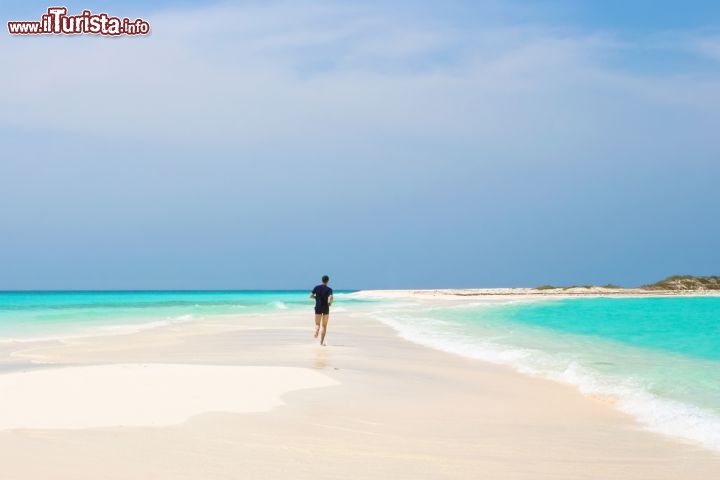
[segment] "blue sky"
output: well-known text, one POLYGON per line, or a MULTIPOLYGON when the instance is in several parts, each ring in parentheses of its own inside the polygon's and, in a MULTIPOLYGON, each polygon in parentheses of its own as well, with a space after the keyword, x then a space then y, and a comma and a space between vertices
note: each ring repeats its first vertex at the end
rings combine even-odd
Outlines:
MULTIPOLYGON (((305 288, 327 272, 338 288, 383 288, 533 286, 544 284, 643 284, 674 273, 717 274, 720 268, 717 180, 720 176, 720 6, 717 2, 519 1, 496 0, 468 2, 112 2, 68 2, 71 14, 86 9, 150 21, 153 35, 141 38, 0 36, 5 75, 0 80, 0 219, 0 289, 305 288)), ((49 4, 5 1, 0 9, 1 20, 37 20, 49 4)))

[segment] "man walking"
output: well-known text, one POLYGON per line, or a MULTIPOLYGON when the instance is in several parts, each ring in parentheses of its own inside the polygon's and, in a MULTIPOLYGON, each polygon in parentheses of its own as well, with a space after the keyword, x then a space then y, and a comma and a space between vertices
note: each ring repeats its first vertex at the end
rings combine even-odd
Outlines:
POLYGON ((329 277, 326 275, 322 277, 322 284, 315 286, 310 295, 310 298, 315 298, 315 323, 316 327, 314 337, 317 338, 322 324, 322 331, 320 341, 321 345, 325 346, 325 340, 327 325, 329 318, 329 309, 333 302, 333 291, 328 285, 329 277))

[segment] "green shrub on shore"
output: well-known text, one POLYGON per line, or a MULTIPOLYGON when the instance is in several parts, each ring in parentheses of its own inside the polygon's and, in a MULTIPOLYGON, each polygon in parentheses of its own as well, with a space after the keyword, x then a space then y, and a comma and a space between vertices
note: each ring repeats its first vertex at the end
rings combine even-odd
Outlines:
MULTIPOLYGON (((644 285, 639 288, 646 290, 688 291, 697 291, 720 290, 720 276, 703 276, 681 275, 673 275, 653 284, 644 285)), ((539 291, 558 290, 583 289, 591 289, 596 287, 589 285, 557 286, 546 284, 534 288, 539 291)), ((624 287, 614 284, 607 284, 597 288, 612 290, 624 290, 624 287)))
POLYGON ((702 276, 680 275, 673 275, 653 284, 645 285, 641 288, 655 290, 720 290, 720 276, 702 276))

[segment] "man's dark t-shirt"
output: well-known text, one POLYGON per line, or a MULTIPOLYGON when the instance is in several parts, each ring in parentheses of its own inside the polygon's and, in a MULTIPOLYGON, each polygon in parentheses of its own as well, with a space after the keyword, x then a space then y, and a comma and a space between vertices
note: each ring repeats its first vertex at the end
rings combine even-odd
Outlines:
POLYGON ((315 287, 312 291, 315 295, 315 299, 316 303, 315 308, 315 314, 329 314, 329 306, 328 302, 329 296, 333 294, 332 289, 326 285, 320 284, 315 287))

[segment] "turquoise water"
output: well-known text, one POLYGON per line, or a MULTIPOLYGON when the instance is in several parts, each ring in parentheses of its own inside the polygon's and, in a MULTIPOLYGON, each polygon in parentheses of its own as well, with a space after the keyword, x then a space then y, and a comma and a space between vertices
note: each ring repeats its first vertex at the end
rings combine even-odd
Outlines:
MULTIPOLYGON (((372 301, 348 292, 336 292, 336 311, 365 308, 410 341, 469 357, 513 366, 519 371, 577 385, 583 393, 613 396, 620 409, 632 415, 652 430, 694 441, 707 447, 720 450, 720 297, 626 298, 580 298, 515 302, 506 300, 450 302, 446 305, 431 307, 409 299, 372 301)), ((0 343, 103 333, 124 332, 188 321, 203 321, 214 316, 247 313, 274 315, 281 312, 309 313, 313 304, 308 291, 143 292, 0 292, 0 343)))
POLYGON ((640 347, 675 353, 691 357, 720 360, 720 297, 662 297, 658 298, 589 298, 506 306, 492 314, 509 322, 516 322, 574 334, 597 336, 640 347))
MULTIPOLYGON (((138 329, 192 320, 201 320, 210 316, 244 313, 269 313, 300 308, 309 309, 313 304, 306 291, 183 291, 176 292, 159 291, 122 292, 0 292, 0 341, 27 340, 138 329)), ((347 300, 353 303, 361 300, 347 300)))
POLYGON ((510 365, 523 372, 546 377, 576 385, 585 393, 616 397, 619 408, 632 415, 653 430, 689 439, 715 449, 720 449, 720 297, 642 297, 638 298, 578 298, 516 302, 500 301, 457 304, 428 308, 405 300, 376 315, 409 340, 465 356, 510 365))

